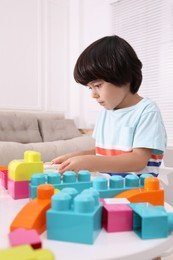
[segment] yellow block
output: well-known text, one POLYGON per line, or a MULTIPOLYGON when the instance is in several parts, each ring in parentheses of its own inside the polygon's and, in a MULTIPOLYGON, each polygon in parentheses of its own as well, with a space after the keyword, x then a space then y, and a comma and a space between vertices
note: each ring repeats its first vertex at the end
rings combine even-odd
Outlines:
POLYGON ((40 260, 46 259, 47 260, 54 260, 55 258, 53 254, 50 250, 46 249, 34 249, 29 245, 25 245, 21 246, 13 247, 12 248, 0 250, 0 259, 3 260, 40 260))
POLYGON ((8 168, 8 176, 11 180, 16 181, 23 181, 30 180, 32 175, 35 173, 43 173, 44 171, 43 163, 41 160, 41 155, 39 152, 33 151, 26 151, 24 154, 24 159, 20 160, 14 160, 9 163, 8 168))

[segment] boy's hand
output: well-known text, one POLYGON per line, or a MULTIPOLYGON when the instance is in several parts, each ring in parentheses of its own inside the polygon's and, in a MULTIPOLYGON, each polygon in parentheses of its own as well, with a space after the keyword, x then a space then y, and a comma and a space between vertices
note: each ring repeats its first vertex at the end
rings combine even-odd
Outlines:
POLYGON ((60 156, 56 158, 51 161, 53 165, 54 164, 60 164, 67 160, 69 157, 70 159, 70 155, 69 154, 65 154, 65 155, 60 156))
POLYGON ((72 157, 61 163, 61 165, 59 167, 59 173, 62 174, 66 171, 73 171, 77 173, 81 170, 87 170, 91 171, 93 170, 93 166, 94 158, 96 156, 90 155, 82 155, 80 156, 72 157))

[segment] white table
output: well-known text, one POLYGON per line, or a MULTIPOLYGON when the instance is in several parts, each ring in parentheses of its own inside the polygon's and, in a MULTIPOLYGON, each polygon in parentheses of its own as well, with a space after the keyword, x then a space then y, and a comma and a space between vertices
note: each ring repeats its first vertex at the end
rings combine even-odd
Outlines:
MULTIPOLYGON (((108 233, 103 230, 101 232, 95 241, 94 245, 89 245, 56 241, 46 239, 46 231, 41 235, 42 247, 50 249, 55 255, 55 259, 59 260, 68 259, 85 259, 89 260, 94 259, 103 259, 136 260, 147 260, 151 259, 160 255, 164 252, 170 249, 173 245, 173 234, 164 239, 141 240, 134 232, 130 232, 108 233)), ((0 184, 0 249, 11 247, 8 239, 9 227, 12 221, 21 208, 30 200, 28 199, 14 200, 8 195, 8 191, 4 190, 0 184)), ((173 211, 173 207, 165 203, 165 208, 169 211, 173 211)))

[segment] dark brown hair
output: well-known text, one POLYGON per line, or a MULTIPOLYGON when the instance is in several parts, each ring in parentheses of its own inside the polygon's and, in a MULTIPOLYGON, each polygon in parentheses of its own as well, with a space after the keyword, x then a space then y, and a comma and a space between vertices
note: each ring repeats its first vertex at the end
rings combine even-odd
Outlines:
POLYGON ((137 92, 139 88, 142 81, 142 63, 138 58, 133 48, 123 39, 115 35, 104 37, 94 42, 90 45, 82 52, 77 61, 74 70, 74 77, 77 82, 83 85, 86 85, 90 82, 94 80, 101 79, 105 81, 113 84, 120 87, 125 84, 130 83, 130 90, 133 94, 137 92))

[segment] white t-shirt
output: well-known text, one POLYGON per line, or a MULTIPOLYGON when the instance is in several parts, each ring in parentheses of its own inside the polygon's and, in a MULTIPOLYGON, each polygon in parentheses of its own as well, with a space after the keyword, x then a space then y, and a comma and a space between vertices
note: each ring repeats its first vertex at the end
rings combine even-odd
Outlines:
POLYGON ((166 132, 160 112, 157 106, 154 102, 147 98, 143 98, 139 103, 131 107, 114 110, 107 110, 103 109, 100 113, 94 130, 93 135, 96 141, 96 154, 105 156, 112 155, 112 156, 130 152, 135 148, 146 148, 153 149, 151 157, 148 162, 145 168, 139 172, 136 172, 136 174, 149 173, 159 174, 159 167, 161 163, 166 146, 166 132))

